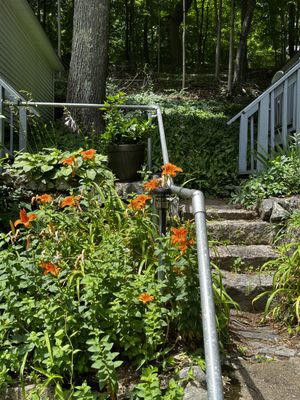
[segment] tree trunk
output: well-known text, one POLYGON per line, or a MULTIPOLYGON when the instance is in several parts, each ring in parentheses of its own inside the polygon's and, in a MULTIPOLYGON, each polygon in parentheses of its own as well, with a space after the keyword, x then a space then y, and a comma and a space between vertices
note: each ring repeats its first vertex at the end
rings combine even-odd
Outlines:
POLYGON ((209 3, 207 3, 206 9, 206 13, 205 26, 203 38, 202 54, 201 58, 202 62, 203 65, 205 62, 206 47, 208 36, 209 20, 209 3))
POLYGON ((230 31, 229 52, 228 73, 228 86, 227 88, 230 95, 232 94, 232 88, 233 68, 233 62, 234 42, 234 32, 235 12, 235 0, 231 0, 231 4, 230 23, 230 31))
POLYGON ((148 39, 149 19, 149 2, 150 1, 146 0, 145 5, 144 25, 143 30, 143 42, 144 58, 144 62, 149 65, 150 63, 149 50, 148 39))
POLYGON ((197 3, 197 0, 194 1, 196 18, 197 34, 197 68, 200 72, 202 60, 202 56, 203 36, 204 19, 205 5, 205 1, 207 0, 202 0, 201 5, 201 15, 200 15, 197 3))
POLYGON ((222 0, 214 0, 215 11, 216 29, 216 40, 215 61, 215 77, 218 81, 220 77, 220 67, 221 47, 221 38, 222 18, 222 0))
MULTIPOLYGON (((174 72, 179 71, 181 66, 181 40, 179 30, 179 28, 183 20, 183 13, 182 0, 180 0, 176 5, 172 13, 168 17, 168 25, 169 39, 171 55, 171 67, 174 72)), ((193 0, 186 0, 186 14, 191 6, 193 0)))
MULTIPOLYGON (((107 69, 109 22, 109 0, 75 0, 74 7, 73 32, 72 50, 67 93, 67 102, 96 103, 103 103, 105 96, 107 69)), ((86 109, 79 109, 71 113, 76 122, 80 123, 85 130, 89 130, 94 127, 97 132, 103 128, 103 122, 98 111, 86 109)))
POLYGON ((234 74, 233 81, 233 91, 239 91, 244 77, 245 62, 247 59, 247 41, 251 26, 254 9, 256 4, 256 0, 247 0, 247 2, 243 0, 241 2, 242 8, 245 4, 245 11, 241 10, 241 14, 243 15, 239 44, 238 45, 236 57, 234 74))
POLYGON ((294 3, 290 2, 288 5, 289 23, 288 28, 288 32, 289 52, 289 57, 292 58, 295 53, 295 47, 296 43, 295 40, 296 36, 295 32, 296 28, 295 24, 296 20, 296 8, 294 3))

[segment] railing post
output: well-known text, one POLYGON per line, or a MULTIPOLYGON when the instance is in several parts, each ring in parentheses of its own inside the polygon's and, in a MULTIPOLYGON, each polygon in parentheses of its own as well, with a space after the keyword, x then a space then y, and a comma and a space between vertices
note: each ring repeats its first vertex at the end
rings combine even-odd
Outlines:
POLYGON ((2 147, 3 145, 4 147, 4 117, 3 112, 4 114, 4 109, 3 105, 5 93, 3 86, 0 85, 0 147, 1 145, 0 152, 0 157, 3 157, 4 155, 4 151, 2 147))
POLYGON ((246 114, 242 114, 240 118, 239 140, 239 172, 242 173, 246 173, 247 171, 247 155, 248 135, 248 117, 246 114))
POLYGON ((27 145, 27 112, 25 107, 20 107, 19 112, 19 150, 23 150, 26 151, 27 145))
POLYGON ((296 132, 300 132, 300 70, 299 68, 297 72, 296 89, 296 132))
POLYGON ((196 228, 198 263, 198 267, 200 286, 202 317, 203 334, 205 355, 208 396, 208 400, 223 400, 222 376, 219 352, 219 346, 216 325, 216 315, 215 310, 211 276, 209 251, 206 227, 206 219, 204 199, 203 193, 199 191, 195 191, 192 198, 192 202, 196 228))
POLYGON ((285 146, 287 142, 287 130, 288 120, 287 116, 288 102, 288 82, 287 78, 284 82, 283 87, 283 95, 282 114, 282 130, 281 128, 282 136, 282 144, 285 146))
MULTIPOLYGON (((269 125, 269 95, 262 98, 260 104, 258 112, 258 122, 257 145, 257 152, 262 153, 265 157, 268 153, 268 147, 269 125)), ((263 169, 263 165, 261 161, 257 159, 257 170, 260 171, 263 169)))

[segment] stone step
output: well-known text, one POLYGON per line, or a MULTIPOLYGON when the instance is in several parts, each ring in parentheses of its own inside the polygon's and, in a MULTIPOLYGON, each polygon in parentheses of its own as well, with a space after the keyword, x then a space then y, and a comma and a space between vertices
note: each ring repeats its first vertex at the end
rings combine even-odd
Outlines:
POLYGON ((213 246, 210 251, 211 260, 216 263, 218 267, 224 269, 229 270, 234 272, 238 272, 252 269, 257 270, 266 262, 276 259, 278 257, 278 253, 269 245, 229 245, 227 246, 213 246))
POLYGON ((210 206, 206 208, 206 213, 208 221, 209 220, 252 220, 257 219, 257 214, 255 211, 229 207, 219 206, 210 206))
POLYGON ((252 300, 259 294, 272 288, 272 279, 273 277, 271 273, 258 274, 248 273, 235 273, 224 270, 220 270, 223 278, 223 283, 224 287, 229 295, 238 303, 242 311, 247 311, 251 312, 256 311, 263 311, 267 300, 268 296, 265 296, 258 301, 252 304, 252 300))
MULTIPOLYGON (((206 202, 206 215, 208 220, 252 220, 257 218, 257 213, 252 210, 247 210, 235 205, 229 204, 219 201, 211 201, 209 198, 206 202)), ((192 204, 190 200, 180 200, 179 210, 182 217, 186 219, 192 219, 193 215, 192 204)))
POLYGON ((240 220, 234 221, 208 221, 207 227, 209 240, 213 240, 229 244, 252 245, 263 244, 271 244, 273 239, 274 234, 273 230, 272 225, 266 222, 259 220, 248 221, 240 220))

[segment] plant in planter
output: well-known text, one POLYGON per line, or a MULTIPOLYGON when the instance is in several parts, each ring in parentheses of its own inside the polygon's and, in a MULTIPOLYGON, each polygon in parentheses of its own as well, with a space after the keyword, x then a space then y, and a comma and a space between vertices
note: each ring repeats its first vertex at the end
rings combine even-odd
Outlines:
POLYGON ((145 147, 145 140, 150 136, 154 129, 154 125, 152 124, 151 120, 143 119, 140 112, 130 112, 126 113, 113 105, 119 105, 124 103, 124 98, 125 94, 120 92, 114 96, 108 96, 105 105, 110 106, 106 111, 104 118, 106 121, 106 128, 102 135, 102 139, 108 143, 107 151, 108 155, 108 162, 110 167, 120 181, 133 181, 139 178, 138 172, 141 168, 144 161, 145 147))

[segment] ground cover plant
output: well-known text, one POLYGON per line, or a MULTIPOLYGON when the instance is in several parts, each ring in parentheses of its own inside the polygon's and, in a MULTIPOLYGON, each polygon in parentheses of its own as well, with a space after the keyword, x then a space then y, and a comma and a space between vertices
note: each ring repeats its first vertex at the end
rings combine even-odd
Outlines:
POLYGON ((299 239, 300 225, 300 211, 296 209, 285 223, 286 227, 281 236, 283 243, 278 249, 280 257, 265 264, 262 268, 264 270, 270 269, 274 270, 273 283, 273 288, 269 291, 263 293, 256 298, 257 300, 264 296, 268 297, 265 310, 265 315, 270 316, 283 323, 284 323, 290 333, 295 332, 300 332, 300 282, 299 278, 300 274, 300 243, 299 239))
POLYGON ((288 145, 283 148, 277 147, 271 159, 267 159, 261 156, 259 156, 264 163, 265 170, 257 175, 252 176, 242 184, 237 193, 232 196, 235 203, 239 203, 248 208, 253 206, 260 200, 273 196, 287 196, 300 193, 300 182, 299 178, 300 174, 300 157, 299 134, 295 134, 288 145))
MULTIPOLYGON (((158 104, 162 107, 164 126, 170 159, 177 165, 181 165, 184 172, 178 178, 179 183, 189 182, 187 186, 202 190, 206 195, 228 197, 238 183, 237 161, 238 147, 238 130, 232 126, 227 126, 226 122, 237 110, 237 106, 223 100, 209 100, 197 99, 197 97, 176 91, 171 91, 159 94, 148 92, 129 95, 129 101, 138 104, 158 104)), ((157 134, 154 143, 154 164, 157 171, 161 163, 161 151, 157 134)))
MULTIPOLYGON (((71 154, 61 153, 52 169, 62 169, 78 182, 64 192, 39 193, 21 208, 12 221, 10 233, 1 235, 0 268, 0 388, 19 380, 23 386, 29 381, 38 383, 35 396, 39 399, 45 387, 52 384, 57 399, 76 398, 87 399, 116 398, 118 368, 131 365, 143 371, 140 384, 132 395, 133 399, 156 397, 170 399, 182 398, 182 391, 172 379, 167 389, 160 391, 156 369, 161 370, 164 359, 178 346, 187 346, 191 349, 201 347, 202 336, 200 318, 201 312, 198 297, 197 263, 194 242, 194 228, 192 222, 183 227, 179 222, 173 222, 165 238, 158 238, 156 228, 152 223, 151 189, 156 182, 149 182, 145 187, 147 192, 125 204, 116 193, 112 181, 89 176, 86 171, 97 168, 97 153, 94 149, 80 150, 71 154), (157 280, 157 272, 159 268, 164 272, 165 280, 157 280), (164 260, 159 267, 158 260, 164 260)), ((223 289, 219 274, 213 274, 218 329, 221 336, 225 334, 228 321, 230 299, 223 289)), ((171 174, 175 166, 164 173, 171 174)), ((45 168, 45 176, 51 171, 45 168)))

